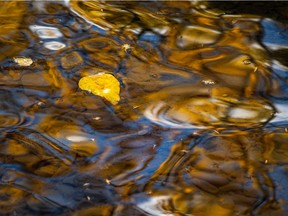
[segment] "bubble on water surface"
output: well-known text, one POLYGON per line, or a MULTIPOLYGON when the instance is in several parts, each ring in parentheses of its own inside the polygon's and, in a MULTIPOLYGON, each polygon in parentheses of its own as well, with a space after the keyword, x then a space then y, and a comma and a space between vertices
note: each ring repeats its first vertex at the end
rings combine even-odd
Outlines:
POLYGON ((62 37, 63 35, 58 28, 55 27, 43 26, 36 25, 32 25, 29 27, 32 32, 36 33, 39 37, 39 38, 46 39, 53 39, 62 37))
POLYGON ((52 50, 56 50, 54 51, 59 50, 65 48, 66 46, 65 44, 60 42, 54 41, 49 41, 51 42, 46 42, 43 44, 45 48, 52 50))
POLYGON ((85 136, 78 135, 74 134, 76 135, 70 134, 72 135, 68 135, 67 134, 66 139, 73 142, 79 142, 91 140, 89 138, 85 136))
POLYGON ((232 108, 230 111, 229 115, 231 118, 248 119, 256 118, 258 115, 258 113, 256 111, 242 108, 232 108))

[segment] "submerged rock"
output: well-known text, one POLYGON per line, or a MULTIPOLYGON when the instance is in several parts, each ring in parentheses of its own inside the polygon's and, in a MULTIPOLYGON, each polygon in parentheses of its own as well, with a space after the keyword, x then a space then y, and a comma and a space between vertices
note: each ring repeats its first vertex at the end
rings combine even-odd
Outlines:
POLYGON ((69 70, 67 69, 72 69, 76 67, 81 65, 83 62, 83 60, 81 56, 78 52, 74 51, 73 52, 66 54, 62 57, 61 56, 60 62, 61 60, 61 65, 64 69, 69 70))

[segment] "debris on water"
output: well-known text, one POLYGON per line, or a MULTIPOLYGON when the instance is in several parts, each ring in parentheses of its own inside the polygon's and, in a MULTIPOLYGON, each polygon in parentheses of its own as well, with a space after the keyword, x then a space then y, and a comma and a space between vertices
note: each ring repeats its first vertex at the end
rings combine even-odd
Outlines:
POLYGON ((91 76, 87 76, 80 79, 78 84, 80 88, 80 89, 88 91, 96 95, 103 97, 108 101, 115 105, 119 102, 120 98, 119 93, 120 95, 120 86, 119 82, 113 75, 104 73, 99 73, 91 76))
POLYGON ((29 66, 33 64, 33 60, 31 58, 27 57, 13 57, 14 62, 18 64, 20 66, 28 67, 29 66))
POLYGON ((40 101, 36 103, 37 106, 42 108, 46 106, 46 104, 44 102, 40 101))
POLYGON ((207 80, 202 80, 202 84, 203 83, 206 85, 211 85, 215 84, 215 81, 214 81, 210 79, 205 79, 207 80))
POLYGON ((131 45, 129 44, 123 44, 122 47, 122 49, 126 52, 132 49, 131 45))
POLYGON ((247 59, 246 59, 242 61, 244 62, 243 63, 246 65, 248 65, 252 63, 251 60, 247 59))

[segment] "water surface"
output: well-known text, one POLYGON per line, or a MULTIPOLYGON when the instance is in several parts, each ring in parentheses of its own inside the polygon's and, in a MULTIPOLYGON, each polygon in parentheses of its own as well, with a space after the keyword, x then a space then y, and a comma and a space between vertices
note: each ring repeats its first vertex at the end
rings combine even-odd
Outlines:
POLYGON ((74 1, 10 1, 0 1, 0 131, 0 215, 111 215, 115 216, 138 215, 194 215, 201 216, 288 215, 288 210, 288 154, 287 63, 288 45, 287 2, 236 2, 156 1, 74 1), (105 93, 84 89, 78 82, 85 77, 95 77, 99 80, 104 73, 106 78, 96 85, 105 93), (112 98, 106 95, 111 93, 120 94, 112 98), (119 91, 113 88, 114 83, 118 83, 119 91))

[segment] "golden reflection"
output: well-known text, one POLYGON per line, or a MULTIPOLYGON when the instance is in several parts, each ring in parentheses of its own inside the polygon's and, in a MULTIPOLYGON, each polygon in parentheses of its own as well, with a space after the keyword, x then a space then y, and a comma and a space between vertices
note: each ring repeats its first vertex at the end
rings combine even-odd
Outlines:
POLYGON ((17 156, 21 155, 25 155, 29 153, 29 150, 22 145, 16 141, 14 140, 10 140, 10 142, 8 142, 8 144, 5 150, 5 153, 8 155, 13 155, 17 156))
POLYGON ((20 25, 23 21, 24 16, 28 10, 28 4, 25 2, 21 2, 1 1, 0 4, 0 47, 1 45, 0 52, 1 50, 0 60, 3 60, 8 57, 11 57, 21 51, 27 47, 29 42, 25 36, 21 32, 21 28, 24 28, 20 25))
POLYGON ((15 1, 16 2, 5 1, 1 1, 0 4, 0 36, 3 37, 8 34, 14 32, 19 28, 22 21, 23 16, 27 11, 28 7, 27 3, 23 2, 19 2, 15 1))
POLYGON ((156 152, 156 148, 159 144, 159 138, 154 136, 149 136, 145 135, 143 136, 137 136, 125 139, 119 142, 115 148, 116 152, 112 152, 110 148, 106 153, 103 153, 102 158, 98 163, 82 168, 82 171, 97 173, 97 176, 101 176, 106 182, 109 185, 119 186, 123 196, 125 196, 130 193, 133 182, 138 180, 142 175, 139 176, 139 173, 148 166, 149 162, 154 158, 156 152))
POLYGON ((189 26, 182 30, 182 31, 178 37, 177 44, 180 47, 185 49, 190 48, 196 47, 200 45, 201 46, 208 44, 212 44, 216 42, 218 39, 221 33, 212 29, 205 28, 198 26, 189 26))
POLYGON ((222 126, 251 127, 263 124, 270 120, 274 116, 275 112, 274 108, 270 105, 268 101, 255 98, 256 99, 249 98, 247 99, 239 97, 239 92, 222 87, 195 87, 183 85, 164 89, 148 96, 150 106, 147 107, 144 112, 145 116, 154 122, 165 127, 186 128, 206 128, 220 127, 222 126))
POLYGON ((61 176, 69 173, 70 171, 70 167, 63 163, 59 160, 52 158, 47 158, 49 159, 39 161, 36 163, 26 168, 36 175, 46 177, 52 177, 61 176))
POLYGON ((133 18, 133 14, 123 9, 122 8, 120 4, 120 6, 114 5, 110 5, 100 1, 70 1, 69 3, 71 8, 77 13, 79 14, 91 22, 95 24, 100 26, 101 28, 113 30, 122 29, 120 28, 130 23, 133 18))
POLYGON ((287 163, 288 159, 287 154, 287 145, 284 143, 287 143, 288 135, 287 133, 270 133, 263 137, 265 143, 266 143, 264 155, 265 163, 268 164, 276 164, 287 163))
POLYGON ((284 96, 287 92, 285 85, 286 73, 285 68, 275 68, 274 59, 263 45, 267 26, 263 25, 262 16, 229 14, 209 7, 209 2, 148 2, 132 2, 71 0, 65 2, 0 2, 0 89, 0 140, 2 144, 0 148, 0 215, 29 214, 70 215, 171 215, 228 216, 257 214, 285 215, 287 172, 287 151, 286 104, 273 104, 276 100, 270 96, 277 92, 284 96))
POLYGON ((80 210, 74 213, 73 216, 83 216, 100 215, 98 216, 105 215, 111 215, 113 211, 113 207, 112 205, 104 204, 103 205, 99 205, 83 209, 80 210))
MULTIPOLYGON (((138 207, 150 213, 156 214, 156 208, 159 213, 167 211, 172 213, 208 215, 214 215, 216 210, 219 211, 219 215, 228 215, 243 214, 250 211, 257 205, 257 201, 263 197, 273 200, 274 198, 275 189, 268 172, 268 168, 264 163, 263 159, 267 157, 271 151, 268 147, 266 151, 266 143, 262 143, 261 138, 247 132, 241 135, 236 132, 228 136, 224 134, 216 137, 210 136, 205 143, 196 143, 201 140, 201 136, 189 138, 174 145, 168 158, 161 165, 151 178, 146 187, 146 191, 149 191, 149 203, 140 203, 138 207), (165 185, 169 188, 174 188, 174 190, 169 192, 165 191, 165 185), (158 182, 162 183, 160 188, 156 186, 158 182)), ((208 135, 202 134, 203 137, 208 135)))
POLYGON ((71 119, 59 116, 47 116, 44 121, 40 122, 42 123, 38 125, 38 129, 39 131, 51 136, 60 137, 64 133, 62 132, 68 131, 77 132, 81 131, 81 128, 71 120, 71 119))
POLYGON ((85 156, 86 157, 94 155, 97 151, 98 150, 98 146, 92 141, 82 141, 80 142, 75 142, 70 145, 70 148, 75 152, 81 156, 85 156))
POLYGON ((19 189, 9 186, 1 186, 0 189, 0 211, 4 213, 6 212, 6 213, 10 212, 20 206, 24 204, 24 200, 25 192, 19 189))

